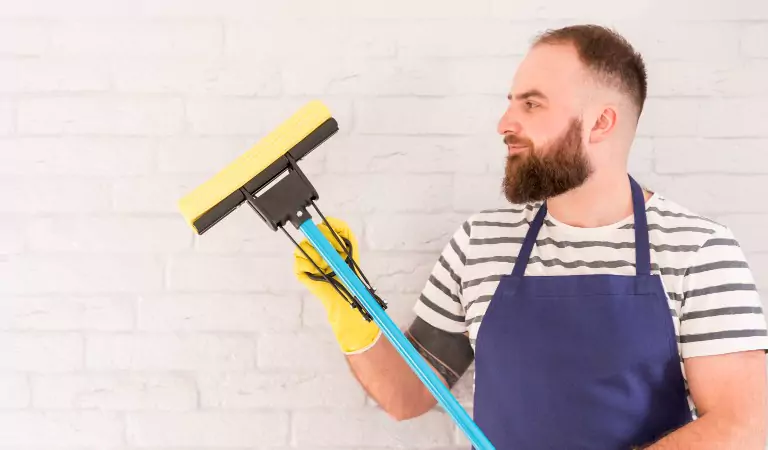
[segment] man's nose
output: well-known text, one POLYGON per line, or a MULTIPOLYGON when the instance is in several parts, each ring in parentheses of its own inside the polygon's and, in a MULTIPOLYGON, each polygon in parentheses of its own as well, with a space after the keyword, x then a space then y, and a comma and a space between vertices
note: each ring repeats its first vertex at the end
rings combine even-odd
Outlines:
POLYGON ((497 132, 502 135, 511 134, 519 135, 521 132, 521 126, 519 122, 514 115, 510 107, 505 112, 501 117, 498 123, 497 132))

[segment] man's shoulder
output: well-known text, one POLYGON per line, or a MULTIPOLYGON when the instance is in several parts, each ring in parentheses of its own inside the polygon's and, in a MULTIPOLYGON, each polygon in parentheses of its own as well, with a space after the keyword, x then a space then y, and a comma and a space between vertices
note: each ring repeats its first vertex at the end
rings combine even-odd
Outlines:
POLYGON ((731 229, 711 216, 703 214, 661 194, 655 193, 653 199, 649 202, 646 210, 649 230, 659 235, 670 239, 681 238, 698 238, 702 243, 714 237, 732 236, 731 229))

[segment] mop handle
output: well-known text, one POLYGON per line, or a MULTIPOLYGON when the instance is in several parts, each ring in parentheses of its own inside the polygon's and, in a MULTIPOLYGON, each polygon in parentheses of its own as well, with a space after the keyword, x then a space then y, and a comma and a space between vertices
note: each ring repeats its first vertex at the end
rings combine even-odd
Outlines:
POLYGON ((492 444, 448 389, 437 376, 417 351, 374 298, 356 274, 351 270, 312 220, 305 220, 299 227, 299 229, 337 275, 347 289, 355 295, 370 314, 375 322, 396 349, 472 443, 476 450, 495 450, 492 444))

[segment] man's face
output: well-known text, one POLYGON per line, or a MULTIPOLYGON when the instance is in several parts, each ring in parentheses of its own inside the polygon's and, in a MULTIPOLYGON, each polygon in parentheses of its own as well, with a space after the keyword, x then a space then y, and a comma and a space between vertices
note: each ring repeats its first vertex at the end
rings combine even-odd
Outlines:
POLYGON ((580 103, 583 94, 584 72, 575 50, 570 46, 557 46, 543 45, 532 49, 520 65, 514 79, 508 107, 499 122, 498 132, 502 135, 508 151, 503 188, 507 199, 513 203, 543 200, 563 193, 583 184, 592 171, 585 150, 585 141, 583 135, 583 125, 579 119, 580 103))

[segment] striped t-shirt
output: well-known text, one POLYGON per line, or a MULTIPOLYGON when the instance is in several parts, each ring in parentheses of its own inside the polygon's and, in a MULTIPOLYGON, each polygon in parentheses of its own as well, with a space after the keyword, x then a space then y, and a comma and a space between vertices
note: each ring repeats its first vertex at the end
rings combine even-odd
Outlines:
MULTIPOLYGON (((676 333, 681 360, 690 357, 768 348, 765 319, 755 281, 744 254, 729 228, 696 214, 656 193, 645 203, 651 251, 652 274, 661 275, 676 333)), ((456 231, 443 250, 414 308, 416 314, 431 325, 447 331, 467 333, 473 348, 483 318, 502 275, 510 275, 528 229, 541 203, 536 202, 503 209, 481 211, 469 217, 456 231)), ((525 275, 635 274, 634 217, 630 216, 615 224, 593 228, 578 228, 557 221, 548 212, 531 254, 525 275)))

